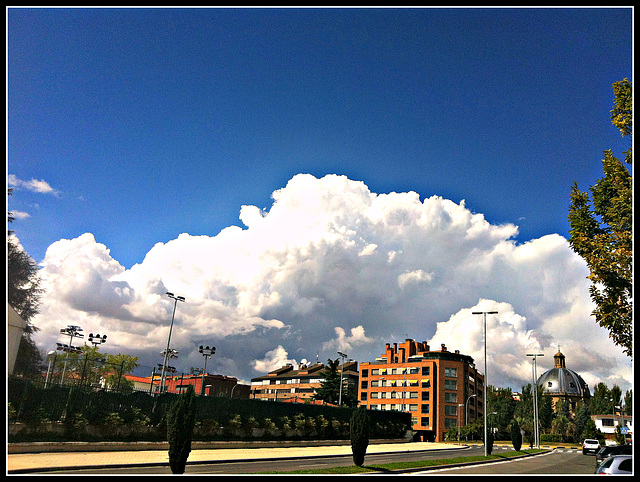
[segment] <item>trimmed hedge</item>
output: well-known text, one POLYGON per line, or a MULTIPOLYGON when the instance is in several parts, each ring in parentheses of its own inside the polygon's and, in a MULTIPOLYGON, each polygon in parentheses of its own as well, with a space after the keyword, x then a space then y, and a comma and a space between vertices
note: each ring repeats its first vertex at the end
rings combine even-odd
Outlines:
MULTIPOLYGON (((66 440, 81 441, 116 441, 125 440, 156 441, 165 440, 167 412, 170 406, 180 395, 164 394, 154 397, 145 392, 122 393, 92 390, 84 387, 59 387, 41 388, 26 380, 9 379, 8 396, 12 421, 24 424, 24 430, 9 430, 9 442, 66 440)), ((197 396, 196 400, 194 440, 276 439, 281 440, 294 439, 349 438, 349 424, 353 408, 232 398, 197 396)), ((367 411, 371 425, 371 438, 402 438, 410 427, 410 413, 387 411, 367 411)))

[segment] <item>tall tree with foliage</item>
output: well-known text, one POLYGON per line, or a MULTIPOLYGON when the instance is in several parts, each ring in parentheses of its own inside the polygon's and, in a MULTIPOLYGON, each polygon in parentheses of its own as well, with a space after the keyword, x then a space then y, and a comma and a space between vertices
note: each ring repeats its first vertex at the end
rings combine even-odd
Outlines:
MULTIPOLYGON (((37 264, 21 246, 11 230, 9 230, 7 244, 7 301, 26 323, 22 339, 17 354, 14 372, 29 376, 38 375, 41 371, 42 358, 32 338, 32 334, 38 330, 31 322, 32 318, 38 313, 39 300, 44 291, 42 287, 37 264)), ((8 223, 12 222, 14 217, 8 212, 8 223)), ((13 193, 9 188, 8 195, 13 193)))
POLYGON ((332 360, 328 358, 327 367, 324 371, 324 380, 317 389, 313 399, 318 400, 337 405, 339 400, 340 380, 340 374, 338 370, 339 359, 332 360))
MULTIPOLYGON (((339 359, 332 360, 328 358, 328 363, 323 375, 324 380, 321 384, 321 386, 316 389, 316 393, 313 397, 314 400, 320 400, 331 404, 338 405, 340 400, 341 378, 339 359)), ((349 407, 357 407, 357 398, 354 393, 342 387, 342 406, 349 407)))
POLYGON ((193 432, 195 424, 195 409, 196 399, 193 385, 188 385, 187 391, 179 396, 178 398, 170 407, 167 414, 167 437, 169 445, 169 463, 173 474, 183 474, 185 471, 186 463, 190 453, 193 432))
MULTIPOLYGON (((596 306, 592 314, 600 325, 608 330, 611 338, 628 356, 632 356, 633 321, 632 312, 632 176, 623 162, 614 157, 610 149, 604 152, 603 166, 604 176, 590 187, 591 194, 581 191, 575 182, 572 189, 569 213, 570 233, 569 242, 573 250, 586 261, 590 271, 590 295, 596 306)), ((627 78, 613 84, 615 99, 611 115, 612 123, 619 128, 623 137, 632 136, 632 87, 627 78)), ((632 148, 625 151, 624 163, 632 164, 632 148)))

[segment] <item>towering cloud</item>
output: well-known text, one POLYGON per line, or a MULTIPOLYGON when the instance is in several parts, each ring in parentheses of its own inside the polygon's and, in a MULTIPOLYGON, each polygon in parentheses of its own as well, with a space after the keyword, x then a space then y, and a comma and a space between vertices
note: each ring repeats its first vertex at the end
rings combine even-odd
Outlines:
POLYGON ((247 380, 282 361, 337 358, 336 350, 344 350, 354 360, 369 361, 379 355, 386 342, 400 341, 408 337, 448 346, 473 356, 482 371, 482 321, 470 312, 486 307, 500 312, 488 321, 490 384, 519 387, 531 379, 527 350, 546 351, 550 366, 557 342, 566 347, 568 363, 590 383, 603 380, 625 387, 623 377, 631 380, 629 364, 590 317, 592 307, 588 296, 587 269, 562 236, 553 234, 518 245, 516 225, 492 225, 480 214, 472 213, 464 204, 433 196, 422 201, 416 192, 373 194, 364 183, 333 174, 320 179, 302 174, 292 178, 285 187, 273 193, 273 204, 266 212, 254 206, 241 206, 240 218, 245 228, 230 226, 215 236, 180 235, 172 241, 156 244, 141 263, 127 270, 111 257, 108 249, 89 234, 50 245, 42 268, 47 290, 36 325, 43 329, 35 338, 44 351, 53 346, 60 328, 69 323, 109 334, 111 346, 103 348, 138 355, 145 366, 155 366, 166 343, 173 304, 165 295, 166 290, 187 297, 178 307, 171 346, 181 351, 177 366, 184 370, 202 363, 196 347, 203 342, 218 344, 213 369, 247 380))

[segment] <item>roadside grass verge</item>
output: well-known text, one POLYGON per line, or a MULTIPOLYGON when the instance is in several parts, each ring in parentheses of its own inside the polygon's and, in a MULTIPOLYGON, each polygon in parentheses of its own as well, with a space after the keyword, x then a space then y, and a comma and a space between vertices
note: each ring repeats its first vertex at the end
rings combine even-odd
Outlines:
POLYGON ((478 456, 465 456, 441 459, 400 462, 383 464, 366 465, 359 467, 354 465, 348 466, 310 469, 290 471, 283 471, 257 472, 260 474, 350 474, 369 473, 373 472, 384 473, 392 472, 402 470, 406 470, 465 463, 507 459, 532 454, 546 452, 542 449, 528 449, 526 450, 505 452, 498 455, 478 456))

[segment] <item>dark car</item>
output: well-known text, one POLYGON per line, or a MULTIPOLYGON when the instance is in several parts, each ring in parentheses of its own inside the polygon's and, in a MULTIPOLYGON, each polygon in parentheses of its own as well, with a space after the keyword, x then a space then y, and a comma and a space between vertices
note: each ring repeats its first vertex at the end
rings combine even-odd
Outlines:
POLYGON ((632 455, 632 446, 627 444, 628 445, 621 445, 605 446, 600 449, 596 455, 596 466, 600 464, 604 460, 610 456, 615 455, 632 455))

